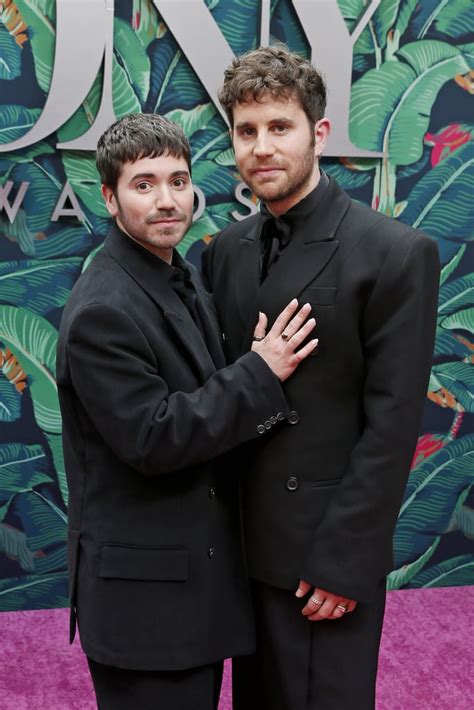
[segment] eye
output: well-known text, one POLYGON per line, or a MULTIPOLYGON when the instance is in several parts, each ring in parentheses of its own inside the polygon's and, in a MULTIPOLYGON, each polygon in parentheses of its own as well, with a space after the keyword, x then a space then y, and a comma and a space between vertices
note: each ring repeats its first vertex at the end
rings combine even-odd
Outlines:
POLYGON ((250 127, 242 127, 238 132, 239 136, 246 138, 247 137, 251 137, 255 134, 254 128, 250 127))
POLYGON ((174 187, 181 188, 185 187, 187 184, 187 180, 184 178, 180 177, 173 180, 172 184, 174 187))
POLYGON ((139 191, 144 192, 148 190, 151 186, 150 183, 146 182, 141 182, 136 185, 136 189, 139 191))
POLYGON ((285 124, 276 124, 273 126, 273 130, 278 133, 283 133, 287 131, 288 130, 288 126, 285 124))

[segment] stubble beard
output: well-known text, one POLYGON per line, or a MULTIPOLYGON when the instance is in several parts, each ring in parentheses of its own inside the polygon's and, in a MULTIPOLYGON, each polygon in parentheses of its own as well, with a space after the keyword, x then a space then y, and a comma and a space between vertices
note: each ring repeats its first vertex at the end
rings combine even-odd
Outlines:
POLYGON ((139 225, 129 221, 126 216, 119 204, 119 218, 123 229, 137 242, 161 250, 170 250, 177 246, 183 239, 191 224, 192 216, 187 216, 183 212, 178 215, 173 214, 159 215, 155 215, 151 218, 147 218, 139 225), (165 217, 171 217, 176 216, 183 219, 177 224, 168 226, 165 224, 153 224, 153 219, 159 219, 165 217))
MULTIPOLYGON (((285 180, 285 184, 280 186, 271 184, 271 181, 267 184, 259 185, 257 181, 252 178, 250 171, 246 183, 257 198, 268 204, 285 200, 302 191, 305 185, 310 182, 315 167, 316 159, 314 154, 315 140, 311 133, 311 138, 308 144, 304 159, 299 168, 294 174, 290 175, 287 169, 284 174, 285 180)), ((277 163, 274 167, 279 167, 277 163)), ((284 169, 285 164, 281 164, 284 169)))

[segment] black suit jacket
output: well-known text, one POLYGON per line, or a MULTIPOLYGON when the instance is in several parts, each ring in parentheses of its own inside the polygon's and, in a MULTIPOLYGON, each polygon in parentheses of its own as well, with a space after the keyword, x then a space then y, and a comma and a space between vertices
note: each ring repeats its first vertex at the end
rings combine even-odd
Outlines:
POLYGON ((69 492, 69 546, 72 607, 76 610, 84 652, 100 663, 133 669, 170 670, 193 667, 253 650, 253 631, 240 550, 235 464, 225 455, 233 446, 259 436, 257 430, 261 423, 286 408, 280 383, 260 356, 249 352, 230 367, 217 371, 224 363, 215 312, 195 270, 191 271, 208 345, 161 270, 159 260, 116 229, 111 230, 104 247, 77 283, 62 316, 58 349, 57 378, 64 425, 64 446, 69 492))
POLYGON ((434 339, 439 265, 436 243, 423 234, 356 203, 331 179, 314 214, 296 228, 291 241, 260 287, 259 274, 261 215, 257 215, 229 227, 211 243, 204 255, 204 273, 214 295, 231 362, 249 349, 253 325, 259 309, 269 315, 269 326, 293 296, 312 305, 319 347, 283 385, 293 415, 251 452, 243 500, 248 560, 252 577, 282 588, 295 589, 300 578, 322 588, 358 600, 367 600, 392 566, 392 536, 416 441, 427 388, 434 339))

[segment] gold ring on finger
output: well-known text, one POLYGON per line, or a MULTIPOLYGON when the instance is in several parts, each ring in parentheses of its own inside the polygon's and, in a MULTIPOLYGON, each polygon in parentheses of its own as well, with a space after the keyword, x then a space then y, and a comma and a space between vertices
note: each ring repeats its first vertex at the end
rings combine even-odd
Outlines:
POLYGON ((310 601, 314 604, 319 606, 323 604, 323 600, 319 600, 312 596, 310 599, 310 601))
POLYGON ((290 335, 284 332, 281 334, 282 339, 286 341, 289 340, 290 335))
POLYGON ((344 613, 347 611, 347 607, 346 606, 342 604, 338 604, 337 606, 336 604, 336 608, 340 610, 344 613))

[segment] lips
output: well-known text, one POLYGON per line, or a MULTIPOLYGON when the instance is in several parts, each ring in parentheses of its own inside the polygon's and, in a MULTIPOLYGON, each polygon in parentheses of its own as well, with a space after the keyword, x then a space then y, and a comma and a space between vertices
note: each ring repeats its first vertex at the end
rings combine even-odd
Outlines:
POLYGON ((283 168, 279 166, 260 166, 255 168, 251 171, 254 176, 270 177, 276 175, 281 172, 282 172, 283 168))

